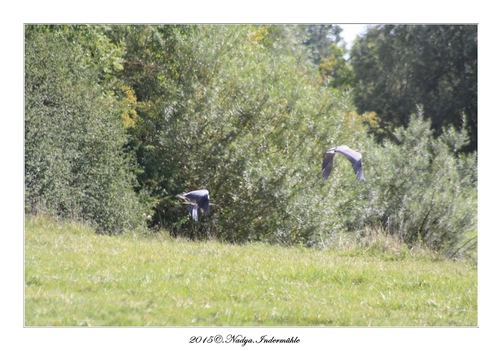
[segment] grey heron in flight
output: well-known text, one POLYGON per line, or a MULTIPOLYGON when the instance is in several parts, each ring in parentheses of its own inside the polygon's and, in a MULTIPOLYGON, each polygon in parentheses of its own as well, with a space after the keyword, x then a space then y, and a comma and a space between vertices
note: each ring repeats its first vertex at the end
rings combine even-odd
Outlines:
POLYGON ((189 213, 195 221, 198 221, 198 209, 200 208, 202 212, 202 215, 209 215, 210 211, 210 207, 209 206, 214 204, 209 202, 209 191, 204 189, 200 190, 197 190, 186 192, 177 195, 175 196, 185 201, 181 204, 187 204, 189 213))
POLYGON ((332 168, 334 159, 337 154, 340 154, 346 157, 351 163, 354 171, 356 175, 358 181, 364 181, 364 178, 362 166, 362 157, 361 153, 365 153, 365 151, 360 149, 353 150, 346 145, 342 145, 330 149, 325 152, 322 167, 322 176, 325 180, 330 175, 332 168))

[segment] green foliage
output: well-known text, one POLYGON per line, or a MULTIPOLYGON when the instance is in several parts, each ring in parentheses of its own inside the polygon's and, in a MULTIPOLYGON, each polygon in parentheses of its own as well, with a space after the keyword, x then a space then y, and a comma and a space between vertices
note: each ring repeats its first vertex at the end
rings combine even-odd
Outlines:
POLYGON ((382 128, 375 112, 356 114, 349 91, 328 86, 344 87, 350 80, 350 68, 343 59, 343 50, 336 46, 326 36, 327 27, 252 25, 118 25, 114 26, 30 26, 26 32, 26 139, 25 150, 26 212, 49 211, 64 217, 84 218, 107 232, 117 233, 141 223, 141 213, 153 214, 149 224, 157 229, 166 229, 173 235, 194 238, 219 238, 233 242, 266 241, 288 245, 301 244, 327 247, 340 240, 340 233, 348 231, 366 233, 375 228, 385 228, 397 241, 415 247, 422 244, 452 255, 469 239, 465 234, 476 228, 477 162, 475 154, 465 155, 460 152, 468 140, 469 115, 463 114, 463 127, 447 127, 439 138, 435 137, 433 124, 413 117, 408 128, 399 128, 390 140, 378 145, 367 134, 367 128, 382 128), (348 160, 338 157, 330 179, 323 181, 320 175, 323 152, 331 147, 343 144, 368 150, 364 162, 367 182, 358 185, 348 160), (175 194, 202 188, 208 189, 215 204, 210 215, 197 222, 190 220, 185 206, 179 206, 175 194), (313 48, 326 48, 329 41, 332 57, 325 58, 320 67, 312 63, 313 48), (312 42, 304 45, 309 34, 312 42))
POLYGON ((450 126, 460 129, 465 115, 470 143, 464 147, 466 151, 477 151, 477 25, 383 25, 370 28, 365 36, 356 42, 351 51, 351 62, 355 74, 354 101, 359 113, 375 111, 382 119, 386 133, 378 135, 380 138, 391 136, 393 128, 407 125, 409 115, 414 112, 416 104, 423 105, 425 114, 431 121, 435 136, 439 136, 444 128, 450 126))
POLYGON ((333 45, 337 45, 341 40, 340 33, 342 32, 342 28, 337 25, 327 24, 312 24, 308 25, 298 25, 296 29, 296 36, 300 38, 303 45, 307 48, 309 55, 309 59, 316 65, 320 65, 323 59, 330 57, 333 53, 333 45))
POLYGON ((330 86, 337 89, 346 89, 352 87, 353 83, 353 73, 352 68, 344 56, 348 52, 340 36, 342 28, 337 25, 329 25, 325 24, 317 25, 312 24, 308 25, 300 25, 292 26, 292 37, 301 43, 306 52, 306 56, 319 70, 321 79, 330 86))
POLYGON ((351 66, 347 62, 344 56, 346 49, 336 45, 332 45, 332 54, 326 58, 322 58, 319 68, 322 78, 327 81, 329 86, 339 89, 345 89, 353 87, 354 74, 351 66))
POLYGON ((430 121, 425 121, 420 117, 412 116, 408 128, 398 128, 394 134, 399 143, 385 142, 382 148, 372 148, 364 159, 367 172, 366 182, 357 195, 357 200, 348 204, 356 217, 350 226, 355 229, 359 227, 379 225, 386 228, 390 234, 396 236, 411 246, 422 243, 435 250, 450 254, 460 245, 467 232, 476 228, 477 220, 477 167, 476 154, 457 156, 458 150, 469 141, 465 129, 458 131, 451 128, 438 139, 434 138, 430 121))
POLYGON ((119 114, 116 109, 117 102, 107 89, 104 81, 102 85, 97 84, 102 72, 99 65, 89 62, 85 46, 76 45, 66 40, 66 31, 46 30, 34 26, 26 28, 25 67, 25 204, 27 213, 48 212, 64 218, 77 218, 90 222, 106 233, 118 233, 141 224, 141 208, 132 187, 134 183, 131 171, 133 161, 122 150, 126 140, 119 114))
MULTIPOLYGON (((353 129, 348 121, 344 131, 337 123, 352 110, 348 94, 335 94, 320 85, 315 68, 293 54, 272 50, 277 28, 246 26, 198 26, 188 34, 185 27, 152 27, 147 29, 159 34, 150 38, 162 38, 165 46, 177 48, 159 64, 163 89, 158 89, 160 82, 151 86, 152 91, 164 91, 163 95, 148 94, 156 100, 156 110, 138 110, 145 126, 155 126, 154 130, 137 127, 139 160, 145 167, 141 177, 143 184, 149 186, 157 208, 156 222, 160 224, 166 223, 174 232, 192 235, 194 231, 203 230, 205 236, 215 236, 234 241, 267 240, 291 243, 312 241, 310 237, 337 228, 336 219, 318 205, 330 192, 318 193, 313 186, 318 178, 323 149, 341 139, 350 143, 359 136, 364 137, 363 127, 353 129), (176 209, 174 197, 178 192, 207 187, 217 205, 206 224, 184 224, 187 214, 184 208, 176 209)), ((147 74, 143 71, 128 72, 130 58, 126 60, 124 76, 137 76, 139 81, 147 74)), ((281 45, 287 47, 287 32, 282 32, 281 45)), ((131 56, 135 51, 127 49, 131 56)))

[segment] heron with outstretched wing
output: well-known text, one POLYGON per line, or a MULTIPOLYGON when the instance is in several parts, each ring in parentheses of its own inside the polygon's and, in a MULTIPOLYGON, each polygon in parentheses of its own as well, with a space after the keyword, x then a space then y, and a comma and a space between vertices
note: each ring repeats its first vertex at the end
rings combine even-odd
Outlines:
POLYGON ((362 164, 362 153, 365 153, 365 151, 360 149, 353 150, 346 145, 342 145, 330 149, 325 152, 322 167, 322 178, 327 179, 331 172, 333 166, 333 162, 336 155, 340 154, 346 157, 351 163, 357 179, 360 182, 365 180, 364 178, 362 164))
POLYGON ((179 194, 175 196, 185 201, 181 204, 187 204, 189 213, 195 221, 198 221, 198 209, 200 208, 203 215, 207 216, 210 212, 210 205, 214 205, 209 200, 209 191, 204 189, 200 190, 196 190, 179 194))

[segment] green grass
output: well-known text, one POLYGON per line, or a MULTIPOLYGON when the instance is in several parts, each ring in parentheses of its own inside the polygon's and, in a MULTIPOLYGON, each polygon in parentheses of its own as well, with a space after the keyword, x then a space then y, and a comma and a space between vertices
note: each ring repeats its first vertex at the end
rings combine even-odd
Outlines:
POLYGON ((215 241, 194 242, 162 236, 149 237, 132 234, 114 237, 97 235, 90 229, 77 223, 53 221, 43 217, 27 216, 25 220, 25 326, 76 326, 80 325, 103 326, 318 326, 477 326, 477 269, 475 264, 459 261, 433 260, 424 255, 376 254, 368 250, 318 250, 299 247, 288 248, 263 244, 232 245, 215 241))

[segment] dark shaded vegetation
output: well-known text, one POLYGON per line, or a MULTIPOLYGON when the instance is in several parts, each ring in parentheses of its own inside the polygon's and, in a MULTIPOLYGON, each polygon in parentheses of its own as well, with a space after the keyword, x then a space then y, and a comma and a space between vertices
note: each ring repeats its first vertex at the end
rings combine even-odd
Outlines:
POLYGON ((414 113, 417 105, 423 106, 424 115, 431 120, 431 126, 436 137, 443 133, 443 129, 452 126, 459 129, 464 125, 470 138, 463 150, 471 152, 477 150, 477 25, 382 25, 369 28, 366 35, 358 40, 351 51, 351 63, 355 72, 354 101, 359 113, 375 111, 383 122, 374 130, 380 138, 391 137, 394 128, 408 125, 410 114, 414 113))

